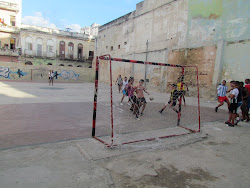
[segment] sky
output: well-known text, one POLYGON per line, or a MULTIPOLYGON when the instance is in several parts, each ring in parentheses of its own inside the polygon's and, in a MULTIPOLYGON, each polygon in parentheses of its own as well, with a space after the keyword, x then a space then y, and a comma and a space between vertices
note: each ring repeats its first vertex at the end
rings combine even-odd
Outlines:
POLYGON ((81 28, 85 26, 89 26, 94 23, 100 24, 102 25, 109 22, 130 12, 136 10, 136 4, 144 0, 22 0, 23 11, 22 14, 22 21, 24 24, 35 25, 45 27, 56 28, 64 30, 71 27, 72 31, 79 32, 81 28))

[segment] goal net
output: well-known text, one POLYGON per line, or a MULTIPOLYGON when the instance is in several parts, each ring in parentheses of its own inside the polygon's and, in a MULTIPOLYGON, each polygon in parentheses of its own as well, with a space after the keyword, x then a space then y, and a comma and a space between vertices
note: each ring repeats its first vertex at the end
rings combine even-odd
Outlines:
POLYGON ((182 65, 177 65, 139 61, 124 59, 113 58, 109 55, 97 57, 96 62, 96 72, 93 115, 93 121, 92 136, 99 141, 109 147, 114 146, 144 141, 148 141, 170 137, 185 135, 193 133, 200 132, 200 114, 199 95, 198 70, 196 66, 182 65))

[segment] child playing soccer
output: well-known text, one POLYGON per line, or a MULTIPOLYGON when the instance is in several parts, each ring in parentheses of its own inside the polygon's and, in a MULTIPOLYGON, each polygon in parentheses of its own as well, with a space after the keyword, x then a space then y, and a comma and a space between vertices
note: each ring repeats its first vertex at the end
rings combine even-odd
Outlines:
POLYGON ((229 120, 224 123, 228 124, 228 126, 233 127, 235 126, 235 119, 237 115, 237 107, 238 109, 237 103, 237 99, 239 92, 240 91, 236 88, 236 84, 235 81, 231 81, 230 83, 231 87, 231 90, 229 96, 231 102, 229 108, 230 115, 229 116, 229 120))
MULTIPOLYGON (((135 113, 136 101, 137 103, 136 96, 134 94, 135 89, 134 89, 133 85, 134 79, 135 78, 131 77, 130 78, 127 85, 126 85, 125 89, 127 92, 127 94, 129 98, 129 100, 132 104, 131 108, 129 109, 135 113)), ((138 114, 136 114, 136 119, 139 120, 140 120, 138 116, 138 114)))
POLYGON ((123 105, 123 101, 125 96, 126 96, 126 92, 125 88, 128 83, 127 77, 125 77, 122 84, 122 89, 123 95, 121 101, 121 105, 123 105))
POLYGON ((135 87, 135 91, 137 95, 137 101, 134 112, 138 115, 139 114, 139 110, 142 105, 143 107, 141 113, 142 116, 145 109, 147 103, 143 93, 143 91, 149 95, 149 94, 143 86, 144 82, 144 80, 142 79, 138 82, 140 83, 136 86, 135 87))
POLYGON ((188 86, 180 80, 182 80, 182 78, 178 78, 177 89, 179 93, 183 99, 184 103, 184 106, 186 106, 185 99, 185 95, 186 91, 185 93, 185 89, 184 85, 186 85, 187 89, 188 92, 188 86))
POLYGON ((171 87, 172 87, 172 91, 171 94, 170 99, 159 112, 162 113, 169 104, 171 109, 172 108, 176 113, 180 112, 175 108, 173 107, 176 106, 178 97, 179 97, 179 92, 177 90, 177 86, 176 84, 172 84, 171 87))
POLYGON ((217 112, 219 107, 223 105, 225 101, 227 103, 228 107, 228 109, 230 104, 228 99, 226 95, 228 88, 226 85, 226 81, 224 80, 223 80, 221 85, 217 88, 218 101, 220 104, 215 108, 215 112, 217 112))

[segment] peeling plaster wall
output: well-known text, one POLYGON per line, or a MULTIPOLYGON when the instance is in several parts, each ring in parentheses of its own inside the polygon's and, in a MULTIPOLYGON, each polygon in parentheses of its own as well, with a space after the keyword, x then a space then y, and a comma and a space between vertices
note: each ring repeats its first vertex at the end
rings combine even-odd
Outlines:
POLYGON ((249 21, 250 17, 249 10, 250 5, 250 1, 246 0, 189 0, 188 3, 189 10, 188 13, 188 29, 187 33, 188 39, 188 47, 192 47, 203 46, 207 44, 216 44, 220 40, 229 41, 233 41, 246 40, 250 39, 250 25, 249 21))
POLYGON ((249 56, 250 50, 250 41, 245 41, 247 42, 227 43, 224 48, 223 62, 223 66, 222 79, 225 79, 229 81, 234 80, 244 81, 246 78, 250 78, 250 60, 249 56))

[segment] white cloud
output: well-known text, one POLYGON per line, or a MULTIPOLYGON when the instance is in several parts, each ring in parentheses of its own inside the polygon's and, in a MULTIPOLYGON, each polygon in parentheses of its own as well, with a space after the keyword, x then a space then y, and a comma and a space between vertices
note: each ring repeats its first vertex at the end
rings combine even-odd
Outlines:
POLYGON ((24 24, 33 25, 44 27, 53 28, 55 28, 53 29, 57 28, 55 24, 51 23, 50 22, 50 21, 43 16, 41 12, 36 12, 34 16, 24 16, 22 20, 22 21, 24 24))
POLYGON ((68 28, 72 29, 73 32, 80 32, 81 28, 82 27, 78 24, 72 24, 65 27, 68 28))

